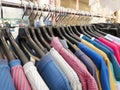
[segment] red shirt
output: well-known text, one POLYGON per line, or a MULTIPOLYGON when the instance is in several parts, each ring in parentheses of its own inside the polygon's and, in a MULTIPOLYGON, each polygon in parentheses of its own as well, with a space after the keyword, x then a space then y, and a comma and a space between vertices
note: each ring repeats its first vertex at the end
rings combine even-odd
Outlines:
POLYGON ((64 49, 59 40, 57 37, 53 37, 52 39, 51 46, 55 48, 66 61, 74 70, 77 74, 82 85, 82 90, 98 90, 98 88, 97 84, 95 80, 90 74, 87 70, 83 63, 77 58, 70 53, 65 49, 64 49))
POLYGON ((118 46, 113 42, 108 41, 101 37, 99 37, 98 40, 103 43, 107 45, 109 47, 114 51, 114 54, 116 58, 119 65, 120 67, 120 54, 118 46))

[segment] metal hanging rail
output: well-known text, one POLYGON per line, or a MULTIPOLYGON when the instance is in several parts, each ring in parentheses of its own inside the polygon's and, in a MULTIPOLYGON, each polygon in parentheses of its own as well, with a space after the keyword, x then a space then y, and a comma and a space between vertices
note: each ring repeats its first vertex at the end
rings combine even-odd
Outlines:
MULTIPOLYGON (((1 5, 5 7, 10 7, 15 8, 24 9, 24 5, 16 3, 11 2, 1 1, 1 5)), ((84 14, 83 14, 76 12, 72 12, 64 11, 63 9, 63 12, 67 14, 74 15, 87 16, 91 17, 104 18, 109 18, 113 19, 113 17, 106 17, 98 15, 84 14)), ((50 9, 52 10, 48 9, 44 9, 38 8, 38 9, 35 7, 33 7, 33 10, 36 10, 48 12, 52 12, 59 13, 60 11, 56 9, 54 10, 50 9)), ((26 9, 31 10, 31 7, 29 6, 26 7, 28 8, 26 9)))

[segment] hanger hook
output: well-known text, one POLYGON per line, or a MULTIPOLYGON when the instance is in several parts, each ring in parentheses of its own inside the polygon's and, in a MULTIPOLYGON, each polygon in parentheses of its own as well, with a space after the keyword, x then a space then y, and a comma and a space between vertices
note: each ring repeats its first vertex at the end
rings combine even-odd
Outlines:
POLYGON ((38 15, 39 9, 39 3, 37 3, 36 8, 37 11, 35 15, 34 20, 35 20, 38 15))
POLYGON ((33 7, 33 5, 31 4, 34 4, 29 1, 29 5, 31 9, 30 11, 29 20, 34 10, 33 7))
POLYGON ((1 13, 2 25, 4 23, 3 20, 3 13, 2 4, 2 0, 0 0, 0 9, 1 13))
POLYGON ((22 18, 23 19, 27 11, 26 4, 22 4, 24 5, 24 10, 23 8, 24 12, 22 18))

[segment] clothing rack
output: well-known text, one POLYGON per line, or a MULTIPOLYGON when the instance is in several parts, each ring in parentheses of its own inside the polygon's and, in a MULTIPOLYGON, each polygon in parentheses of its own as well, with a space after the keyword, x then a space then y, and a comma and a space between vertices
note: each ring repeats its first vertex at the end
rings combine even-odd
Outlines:
MULTIPOLYGON (((84 16, 92 17, 103 18, 107 18, 114 19, 114 17, 107 17, 99 15, 85 14, 80 13, 74 10, 76 12, 65 11, 67 10, 62 10, 62 14, 63 13, 71 15, 75 15, 84 16)), ((20 4, 11 2, 1 1, 1 6, 8 7, 16 8, 23 9, 26 7, 23 5, 24 4, 20 4)), ((56 9, 55 10, 51 9, 52 10, 48 9, 44 9, 38 8, 38 9, 35 7, 31 8, 29 4, 29 7, 27 4, 26 8, 28 8, 26 9, 31 10, 31 9, 36 10, 48 12, 53 12, 58 13, 61 11, 56 9)))

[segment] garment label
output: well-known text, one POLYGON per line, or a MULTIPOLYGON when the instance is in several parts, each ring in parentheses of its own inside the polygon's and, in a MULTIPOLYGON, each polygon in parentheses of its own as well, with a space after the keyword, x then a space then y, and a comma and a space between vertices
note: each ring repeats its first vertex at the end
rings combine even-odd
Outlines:
POLYGON ((91 39, 92 41, 96 39, 94 38, 93 36, 91 39))
POLYGON ((82 33, 80 36, 81 40, 84 35, 82 33))
POLYGON ((14 39, 16 39, 19 33, 19 27, 15 27, 17 28, 11 28, 10 31, 14 39))

